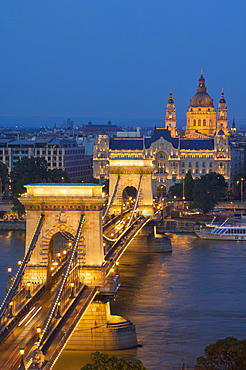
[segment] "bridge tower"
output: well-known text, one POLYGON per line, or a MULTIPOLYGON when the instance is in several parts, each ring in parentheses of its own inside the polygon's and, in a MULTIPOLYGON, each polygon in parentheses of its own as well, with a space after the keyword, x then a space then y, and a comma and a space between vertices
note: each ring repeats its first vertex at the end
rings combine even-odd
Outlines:
POLYGON ((104 256, 102 230, 102 210, 106 200, 102 193, 102 186, 97 184, 47 184, 36 184, 26 185, 27 191, 20 199, 26 210, 26 252, 33 237, 33 233, 41 215, 44 215, 44 219, 40 234, 24 275, 27 280, 40 280, 44 283, 49 279, 52 266, 52 262, 56 256, 52 255, 52 249, 53 237, 59 233, 73 237, 76 234, 81 216, 85 216, 82 235, 77 252, 79 264, 89 266, 101 266, 103 262, 104 256))
POLYGON ((126 187, 134 187, 137 191, 138 210, 145 216, 153 216, 153 204, 152 181, 152 175, 154 168, 151 160, 147 159, 141 159, 131 158, 127 159, 110 159, 108 168, 109 174, 109 193, 110 197, 109 201, 110 205, 110 209, 109 214, 120 214, 122 210, 123 192, 126 187))

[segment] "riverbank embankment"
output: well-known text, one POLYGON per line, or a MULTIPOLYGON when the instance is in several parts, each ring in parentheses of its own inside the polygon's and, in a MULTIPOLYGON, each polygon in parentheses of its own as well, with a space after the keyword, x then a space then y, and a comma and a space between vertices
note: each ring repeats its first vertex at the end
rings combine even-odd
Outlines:
POLYGON ((194 233, 194 230, 199 228, 201 224, 202 225, 206 225, 204 221, 187 221, 183 220, 165 219, 157 227, 157 233, 163 233, 167 232, 174 233, 194 233))
POLYGON ((14 220, 12 221, 0 221, 0 230, 25 230, 26 228, 26 221, 22 221, 14 220))

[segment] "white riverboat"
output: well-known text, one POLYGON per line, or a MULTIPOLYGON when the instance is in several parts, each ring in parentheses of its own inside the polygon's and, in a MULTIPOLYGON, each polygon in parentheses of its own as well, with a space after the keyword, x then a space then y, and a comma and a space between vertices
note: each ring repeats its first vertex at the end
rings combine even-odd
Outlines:
POLYGON ((226 240, 242 241, 246 241, 246 223, 240 223, 228 222, 228 219, 223 222, 224 223, 219 224, 213 223, 213 220, 210 224, 206 224, 206 228, 199 227, 201 228, 197 230, 195 230, 196 235, 203 239, 226 240))

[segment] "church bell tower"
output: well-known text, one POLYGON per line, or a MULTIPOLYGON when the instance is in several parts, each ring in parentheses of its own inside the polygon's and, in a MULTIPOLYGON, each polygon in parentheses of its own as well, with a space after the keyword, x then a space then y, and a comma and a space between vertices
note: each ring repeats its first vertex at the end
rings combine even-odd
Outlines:
POLYGON ((219 101, 217 112, 217 132, 218 132, 222 129, 226 135, 229 135, 228 123, 227 110, 227 106, 226 101, 224 97, 224 92, 222 89, 221 96, 221 97, 219 101))
POLYGON ((169 99, 166 106, 166 107, 165 128, 169 130, 172 137, 177 137, 177 126, 176 113, 176 109, 171 91, 170 90, 169 99))

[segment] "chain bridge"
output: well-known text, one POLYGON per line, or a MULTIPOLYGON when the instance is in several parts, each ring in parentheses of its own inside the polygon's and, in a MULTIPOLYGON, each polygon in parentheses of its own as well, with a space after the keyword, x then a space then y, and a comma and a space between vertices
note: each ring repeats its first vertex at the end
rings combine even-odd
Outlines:
POLYGON ((114 178, 110 181, 114 184, 109 199, 103 192, 103 186, 96 184, 34 184, 26 185, 27 192, 19 198, 26 210, 26 241, 24 258, 19 263, 19 268, 16 274, 10 278, 7 293, 0 307, 0 369, 51 369, 64 348, 85 350, 120 349, 132 347, 137 345, 135 326, 123 317, 111 315, 109 302, 115 297, 120 285, 118 261, 128 246, 161 209, 154 209, 149 199, 144 209, 144 201, 138 206, 143 195, 143 183, 148 184, 142 172, 138 176, 136 197, 126 206, 119 208, 119 188, 122 193, 122 175, 117 174, 116 167, 112 171, 114 178))

